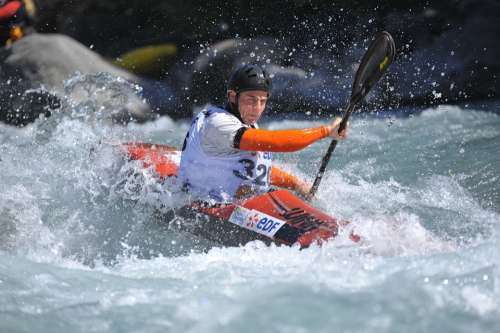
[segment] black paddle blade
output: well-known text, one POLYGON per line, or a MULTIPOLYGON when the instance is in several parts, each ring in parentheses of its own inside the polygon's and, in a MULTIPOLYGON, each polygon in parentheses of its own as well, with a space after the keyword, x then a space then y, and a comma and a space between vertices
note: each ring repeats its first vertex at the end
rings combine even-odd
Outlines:
MULTIPOLYGON (((378 33, 366 52, 363 57, 356 73, 353 85, 351 97, 339 127, 339 133, 345 129, 351 113, 356 107, 359 102, 364 98, 385 72, 394 59, 395 55, 395 46, 393 38, 388 32, 383 31, 378 33)), ((309 193, 306 197, 308 201, 314 196, 317 191, 330 158, 336 147, 337 141, 332 140, 327 152, 323 157, 319 171, 309 193)))
POLYGON ((356 73, 351 96, 351 103, 356 104, 360 102, 364 98, 385 72, 386 70, 393 61, 395 56, 395 45, 392 37, 386 30, 378 33, 361 60, 360 65, 356 73))

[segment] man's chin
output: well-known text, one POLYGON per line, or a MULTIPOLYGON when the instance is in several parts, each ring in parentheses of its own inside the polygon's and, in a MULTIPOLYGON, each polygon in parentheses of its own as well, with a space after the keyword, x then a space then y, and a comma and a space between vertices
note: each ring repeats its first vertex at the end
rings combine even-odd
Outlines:
POLYGON ((249 125, 254 125, 258 120, 258 118, 247 118, 245 121, 246 124, 249 125))

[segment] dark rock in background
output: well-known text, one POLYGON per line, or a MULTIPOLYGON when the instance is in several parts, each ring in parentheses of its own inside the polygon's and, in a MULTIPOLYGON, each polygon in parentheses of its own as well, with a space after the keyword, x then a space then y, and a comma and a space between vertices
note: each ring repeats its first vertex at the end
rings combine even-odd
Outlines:
POLYGON ((497 98, 500 87, 498 76, 500 72, 500 46, 498 42, 500 27, 497 22, 500 15, 500 2, 492 0, 465 0, 467 1, 444 2, 433 8, 429 8, 417 15, 408 13, 405 18, 391 17, 387 24, 388 31, 398 31, 402 56, 400 56, 390 74, 395 86, 392 96, 395 102, 419 104, 456 102, 475 99, 497 98), (453 2, 456 6, 448 6, 453 2))
POLYGON ((57 31, 71 36, 88 46, 93 45, 96 50, 107 57, 113 58, 131 49, 147 45, 174 42, 179 50, 176 64, 150 79, 160 80, 167 91, 178 97, 175 106, 167 102, 161 112, 174 115, 189 116, 193 106, 209 102, 220 103, 225 97, 224 83, 232 66, 240 62, 256 61, 268 67, 275 75, 275 110, 300 110, 335 109, 343 106, 350 92, 354 68, 375 32, 384 29, 394 35, 398 52, 396 62, 370 97, 381 105, 428 104, 458 102, 477 99, 497 98, 499 86, 497 77, 500 73, 500 47, 497 41, 500 33, 500 3, 494 0, 390 1, 280 1, 238 1, 209 3, 193 1, 175 1, 131 0, 97 1, 40 0, 38 26, 41 31, 57 31), (216 49, 224 49, 227 55, 223 57, 209 53, 216 49), (257 56, 262 53, 270 55, 257 61, 257 56), (264 51, 259 47, 262 43, 269 43, 264 51))

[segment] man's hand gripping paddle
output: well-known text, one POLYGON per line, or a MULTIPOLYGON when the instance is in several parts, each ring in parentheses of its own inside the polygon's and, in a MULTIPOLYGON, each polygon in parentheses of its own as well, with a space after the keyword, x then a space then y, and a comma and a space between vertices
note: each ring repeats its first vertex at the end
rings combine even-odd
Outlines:
MULTIPOLYGON (((345 129, 350 115, 372 88, 379 80, 386 71, 389 65, 393 62, 395 54, 395 45, 392 36, 387 32, 384 31, 377 34, 374 40, 363 57, 355 76, 350 100, 347 106, 339 127, 339 133, 345 129)), ((308 195, 306 200, 310 200, 316 193, 321 181, 331 156, 337 144, 336 140, 333 139, 322 161, 319 171, 308 195)))

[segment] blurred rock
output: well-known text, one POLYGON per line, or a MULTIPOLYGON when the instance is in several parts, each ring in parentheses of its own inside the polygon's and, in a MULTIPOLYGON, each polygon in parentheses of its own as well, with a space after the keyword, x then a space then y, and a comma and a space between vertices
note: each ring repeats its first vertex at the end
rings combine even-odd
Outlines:
POLYGON ((242 64, 257 63, 270 73, 273 80, 272 96, 269 107, 275 112, 316 111, 336 108, 348 98, 345 84, 350 85, 351 73, 347 75, 347 80, 331 72, 327 57, 320 61, 320 65, 308 66, 309 72, 289 64, 289 54, 293 52, 292 47, 284 41, 268 38, 254 38, 252 39, 231 39, 220 42, 202 49, 188 70, 182 66, 177 71, 173 71, 174 75, 182 78, 182 86, 187 88, 182 90, 184 105, 181 109, 190 109, 208 104, 224 104, 226 100, 226 83, 233 69, 242 64), (339 82, 343 84, 339 88, 339 82))
POLYGON ((403 20, 392 18, 387 28, 391 31, 407 31, 412 28, 398 45, 400 50, 399 58, 391 70, 391 80, 394 84, 393 101, 405 104, 438 104, 480 99, 497 98, 500 87, 498 77, 500 73, 500 45, 497 41, 500 33, 500 26, 497 22, 500 15, 500 2, 492 0, 468 0, 457 2, 457 6, 447 6, 443 4, 428 8, 420 13, 414 13, 403 20), (401 21, 408 22, 405 26, 401 21), (441 30, 435 31, 439 26, 441 30))
MULTIPOLYGON (((8 47, 0 49, 0 83, 1 87, 0 98, 0 120, 16 125, 24 125, 34 120, 41 114, 47 115, 58 105, 53 101, 64 95, 63 83, 78 73, 83 75, 104 72, 134 82, 140 82, 139 78, 106 62, 97 54, 71 38, 58 34, 41 34, 35 33, 25 37, 8 47), (28 90, 42 88, 44 93, 33 94, 28 90)), ((143 121, 154 118, 150 108, 140 97, 136 96, 134 101, 130 101, 130 109, 124 110, 124 115, 116 114, 116 120, 121 121, 132 118, 139 121, 143 121)))

